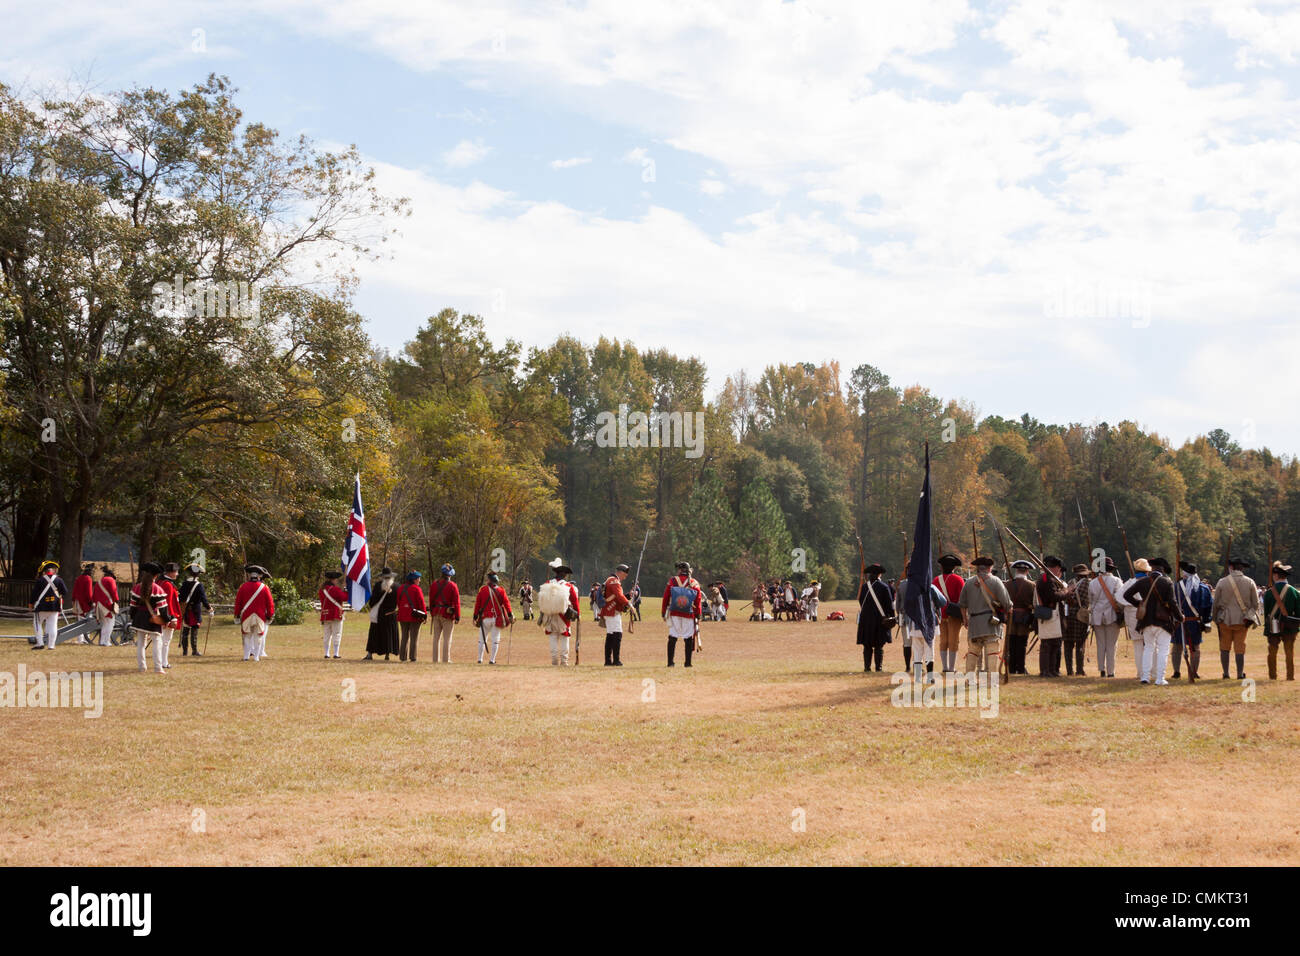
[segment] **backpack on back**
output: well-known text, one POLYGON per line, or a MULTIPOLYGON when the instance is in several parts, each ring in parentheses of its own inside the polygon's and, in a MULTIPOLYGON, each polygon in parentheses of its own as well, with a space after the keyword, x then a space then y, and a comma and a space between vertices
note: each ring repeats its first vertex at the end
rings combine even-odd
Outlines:
POLYGON ((538 590, 538 606, 541 613, 551 615, 564 614, 569 608, 569 599, 570 595, 568 585, 557 580, 551 580, 542 584, 538 590))
POLYGON ((670 612, 693 616, 697 591, 691 587, 680 585, 674 585, 670 590, 669 607, 670 612))

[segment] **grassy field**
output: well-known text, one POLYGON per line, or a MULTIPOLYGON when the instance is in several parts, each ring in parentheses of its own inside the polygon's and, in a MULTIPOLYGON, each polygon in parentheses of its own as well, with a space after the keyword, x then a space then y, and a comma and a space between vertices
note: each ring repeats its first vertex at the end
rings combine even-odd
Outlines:
MULTIPOLYGON (((1251 703, 1236 680, 1142 688, 1122 648, 1115 680, 1019 678, 1001 689, 997 718, 983 718, 973 709, 891 707, 890 671, 901 669, 901 651, 891 644, 882 674, 863 674, 849 603, 847 622, 708 624, 697 667, 664 668, 664 629, 656 616, 624 639, 624 668, 602 668, 602 633, 585 622, 582 667, 551 668, 544 638, 532 622, 516 624, 510 666, 477 666, 472 625, 457 626, 452 665, 431 664, 431 642, 422 634, 420 663, 362 662, 365 618, 349 615, 342 661, 324 662, 317 625, 272 628, 266 661, 241 663, 234 626, 213 626, 207 657, 183 658, 175 641, 169 675, 137 674, 133 649, 65 646, 33 654, 24 640, 0 640, 0 671, 97 669, 104 671, 104 715, 92 720, 73 710, 0 709, 0 863, 13 864, 1295 864, 1300 861, 1300 823, 1291 806, 1300 781, 1300 694, 1297 683, 1267 682, 1262 637, 1251 636, 1246 673, 1259 681, 1251 703)), ((1202 670, 1217 675, 1217 654, 1210 652, 1202 670)))

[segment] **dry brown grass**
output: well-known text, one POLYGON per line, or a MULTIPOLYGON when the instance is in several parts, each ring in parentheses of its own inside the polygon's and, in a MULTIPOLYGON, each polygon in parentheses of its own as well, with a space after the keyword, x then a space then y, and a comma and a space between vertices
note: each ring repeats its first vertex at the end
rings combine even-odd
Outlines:
MULTIPOLYGON (((602 634, 588 621, 581 668, 552 669, 541 632, 530 622, 515 626, 511 667, 476 666, 472 626, 458 626, 452 666, 432 666, 426 636, 419 664, 361 663, 364 619, 350 615, 342 662, 323 661, 316 625, 273 629, 267 661, 241 663, 233 626, 213 627, 209 655, 197 661, 174 652, 169 676, 135 673, 133 650, 69 646, 36 655, 21 641, 0 641, 0 670, 104 669, 106 709, 98 721, 62 710, 0 709, 0 864, 468 863, 472 864, 861 863, 890 864, 1294 864, 1300 861, 1300 826, 1287 808, 1299 782, 1300 698, 1296 683, 1267 682, 1262 638, 1252 636, 1246 673, 1259 680, 1256 703, 1245 703, 1235 680, 1145 688, 1132 679, 1133 662, 1121 656, 1118 680, 1021 678, 1002 688, 999 717, 985 720, 972 710, 891 707, 889 672, 901 667, 901 651, 892 644, 883 674, 862 674, 851 615, 844 623, 710 625, 697 668, 665 670, 663 628, 655 617, 625 639, 625 668, 601 667, 602 634), (806 832, 791 830, 794 808, 806 811, 806 832), (357 702, 343 702, 342 683, 356 680, 357 702), (641 701, 646 678, 655 681, 656 702, 641 701), (1096 808, 1106 811, 1106 832, 1092 830, 1096 808), (192 831, 195 810, 205 814, 206 833, 192 831), (491 828, 497 808, 505 812, 505 832, 491 828)), ((1218 671, 1212 644, 1204 671, 1218 671)))

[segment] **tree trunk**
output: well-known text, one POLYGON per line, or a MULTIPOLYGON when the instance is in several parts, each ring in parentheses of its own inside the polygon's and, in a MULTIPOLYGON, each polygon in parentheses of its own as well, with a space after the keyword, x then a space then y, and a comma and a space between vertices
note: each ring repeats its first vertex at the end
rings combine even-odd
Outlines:
POLYGON ((14 547, 10 574, 17 578, 36 577, 39 563, 48 553, 53 515, 47 506, 38 506, 26 501, 20 501, 14 509, 13 549, 14 547))
POLYGON ((69 507, 66 513, 60 516, 58 551, 61 573, 70 574, 80 569, 85 536, 88 529, 88 511, 83 507, 69 507))

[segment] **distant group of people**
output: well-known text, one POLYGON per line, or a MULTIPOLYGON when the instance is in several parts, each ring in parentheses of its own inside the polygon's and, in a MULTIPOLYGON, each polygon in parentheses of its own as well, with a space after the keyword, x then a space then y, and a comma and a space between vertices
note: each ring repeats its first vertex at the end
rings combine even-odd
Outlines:
POLYGON ((1095 641, 1098 677, 1115 678, 1117 647, 1122 631, 1131 641, 1138 679, 1142 684, 1167 685, 1169 677, 1199 679, 1204 632, 1217 629, 1222 679, 1229 679, 1234 664, 1237 680, 1245 678, 1245 648, 1248 631, 1259 626, 1267 639, 1269 679, 1278 679, 1278 653, 1284 653, 1287 680, 1295 680, 1294 646, 1300 627, 1300 592, 1288 582, 1292 567, 1278 560, 1270 566, 1268 585, 1260 586, 1244 573, 1252 564, 1243 558, 1230 559, 1227 571, 1211 588, 1194 563, 1180 560, 1177 575, 1164 557, 1135 559, 1129 579, 1121 580, 1110 557, 1099 572, 1080 562, 1068 574, 1060 558, 1046 555, 1038 565, 1024 559, 1011 562, 1007 581, 993 574, 993 558, 976 557, 969 578, 958 573, 964 562, 950 552, 939 559, 940 573, 931 580, 927 596, 938 624, 932 637, 927 639, 919 622, 908 612, 906 568, 893 588, 883 579, 886 569, 878 563, 865 567, 858 596, 859 612, 857 643, 863 647, 864 670, 881 670, 884 646, 900 633, 905 663, 918 681, 934 670, 936 644, 942 673, 955 673, 962 630, 966 633, 965 671, 993 671, 1003 665, 1008 674, 1027 674, 1027 656, 1037 644, 1040 677, 1070 676, 1084 676, 1089 641, 1095 641))
POLYGON ((765 584, 761 581, 755 584, 752 594, 752 611, 750 621, 776 620, 799 621, 817 621, 820 603, 821 583, 814 579, 806 586, 799 588, 791 580, 772 579, 765 584))

